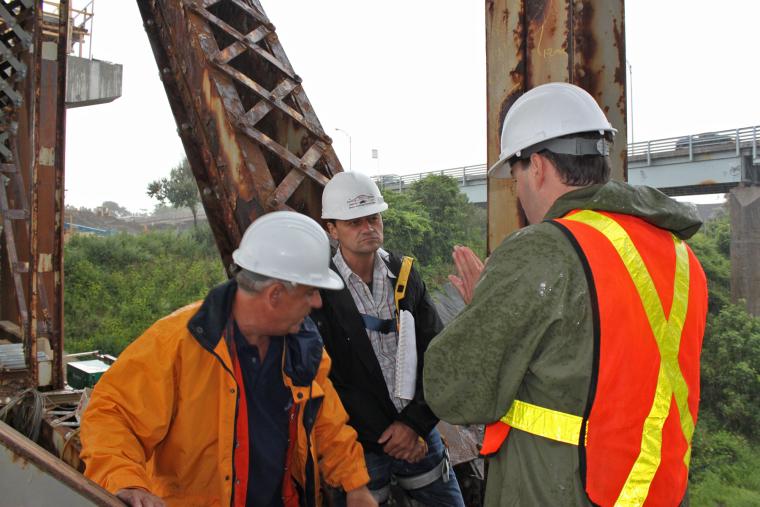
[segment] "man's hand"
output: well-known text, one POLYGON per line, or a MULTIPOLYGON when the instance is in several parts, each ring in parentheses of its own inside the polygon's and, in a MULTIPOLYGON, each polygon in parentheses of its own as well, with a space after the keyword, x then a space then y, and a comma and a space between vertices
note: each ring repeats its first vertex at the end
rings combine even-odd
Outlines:
POLYGON ((396 421, 389 426, 383 433, 378 441, 383 447, 384 452, 394 458, 406 461, 411 463, 415 463, 424 457, 427 452, 427 446, 424 439, 420 438, 415 431, 408 426, 400 422, 396 421))
POLYGON ((372 496, 368 488, 366 486, 346 492, 346 501, 347 507, 376 507, 379 505, 372 496))
POLYGON ((454 275, 449 275, 449 279, 454 286, 459 292, 466 304, 471 302, 475 286, 484 268, 484 264, 470 248, 457 245, 452 252, 452 256, 458 272, 458 276, 454 275))
POLYGON ((131 507, 165 507, 166 505, 160 498, 141 488, 128 488, 119 490, 115 494, 117 497, 131 507))

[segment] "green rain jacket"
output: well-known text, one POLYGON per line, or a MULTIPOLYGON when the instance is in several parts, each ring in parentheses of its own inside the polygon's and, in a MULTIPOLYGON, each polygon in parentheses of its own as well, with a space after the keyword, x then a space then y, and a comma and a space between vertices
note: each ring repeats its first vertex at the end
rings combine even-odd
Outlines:
MULTIPOLYGON (((425 355, 424 374, 425 398, 437 417, 454 424, 486 424, 501 419, 515 399, 578 415, 583 415, 591 378, 593 343, 591 301, 581 262, 567 238, 552 224, 540 223, 522 229, 510 235, 491 255, 476 287, 472 302, 431 343, 425 355)), ((489 462, 485 505, 492 506, 590 506, 580 478, 578 448, 513 429, 505 444, 489 462)), ((547 214, 546 219, 560 218, 573 209, 588 209, 635 215, 686 240, 695 234, 702 224, 693 206, 676 202, 655 189, 611 182, 571 191, 558 199, 547 214)))

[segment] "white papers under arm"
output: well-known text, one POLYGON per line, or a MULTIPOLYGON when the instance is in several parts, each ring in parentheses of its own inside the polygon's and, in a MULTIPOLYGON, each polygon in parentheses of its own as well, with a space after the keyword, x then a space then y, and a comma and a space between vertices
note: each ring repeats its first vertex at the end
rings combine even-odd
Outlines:
POLYGON ((401 310, 400 315, 399 336, 396 363, 396 369, 394 395, 395 397, 406 400, 413 400, 416 390, 417 360, 416 335, 413 315, 408 310, 401 310))

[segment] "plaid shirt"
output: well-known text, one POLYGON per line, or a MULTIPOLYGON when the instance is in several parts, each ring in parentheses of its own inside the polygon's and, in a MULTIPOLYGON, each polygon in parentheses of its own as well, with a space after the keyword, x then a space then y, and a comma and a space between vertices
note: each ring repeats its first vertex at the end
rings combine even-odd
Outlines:
MULTIPOLYGON (((394 298, 395 276, 389 271, 385 262, 388 258, 389 254, 382 249, 377 249, 373 273, 372 291, 368 286, 346 263, 339 249, 333 258, 333 262, 344 281, 360 313, 373 316, 382 319, 395 319, 395 303, 394 298)), ((394 397, 394 391, 396 372, 396 362, 398 342, 398 334, 395 329, 389 333, 384 333, 367 329, 367 334, 378 361, 391 399, 399 413, 410 401, 394 397)))

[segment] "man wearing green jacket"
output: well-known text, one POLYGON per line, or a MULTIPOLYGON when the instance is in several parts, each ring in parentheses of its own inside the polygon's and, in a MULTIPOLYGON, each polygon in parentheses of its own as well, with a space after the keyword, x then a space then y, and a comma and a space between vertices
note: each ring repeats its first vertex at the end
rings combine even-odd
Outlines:
POLYGON ((432 341, 426 353, 423 375, 426 401, 438 417, 453 424, 489 424, 482 451, 490 455, 485 504, 489 506, 608 505, 679 505, 684 496, 699 395, 699 360, 706 310, 706 281, 700 265, 683 241, 697 232, 701 224, 692 206, 678 203, 654 189, 609 181, 608 149, 614 130, 591 96, 578 87, 564 83, 553 83, 532 89, 515 102, 505 119, 500 160, 490 171, 490 176, 516 178, 518 197, 531 225, 510 235, 483 265, 468 248, 456 247, 453 255, 460 275, 450 277, 469 306, 432 341))

